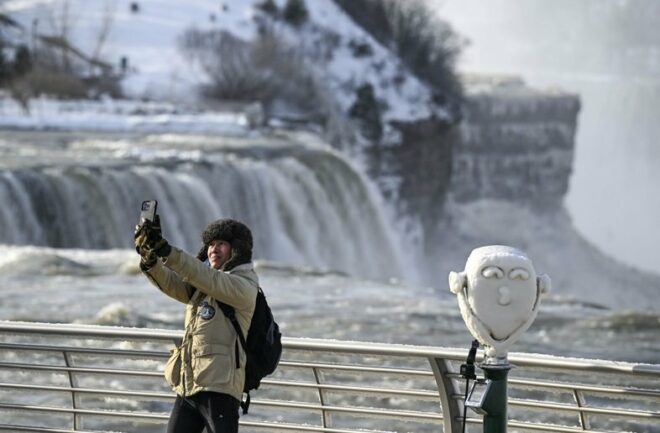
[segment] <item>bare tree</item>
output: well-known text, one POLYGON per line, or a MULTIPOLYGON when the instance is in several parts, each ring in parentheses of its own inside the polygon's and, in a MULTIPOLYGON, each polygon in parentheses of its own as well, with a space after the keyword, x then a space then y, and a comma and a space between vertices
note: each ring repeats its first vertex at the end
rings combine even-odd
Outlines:
POLYGON ((245 100, 265 99, 272 91, 271 75, 268 70, 256 67, 255 51, 251 43, 240 39, 225 31, 219 31, 203 32, 196 29, 189 29, 184 33, 179 42, 184 53, 190 57, 192 61, 197 62, 205 73, 209 76, 211 83, 206 90, 206 95, 223 99, 245 100))
POLYGON ((104 5, 104 9, 101 22, 96 40, 96 44, 91 56, 91 59, 99 62, 101 53, 110 34, 114 22, 117 6, 117 2, 111 1, 106 1, 104 5))
MULTIPOLYGON (((67 41, 69 40, 72 24, 72 18, 70 12, 70 4, 69 0, 62 0, 60 9, 56 9, 55 6, 46 10, 47 22, 50 26, 51 30, 51 36, 60 40, 67 41)), ((60 50, 60 56, 61 66, 65 72, 72 72, 73 69, 70 54, 67 50, 60 50)))

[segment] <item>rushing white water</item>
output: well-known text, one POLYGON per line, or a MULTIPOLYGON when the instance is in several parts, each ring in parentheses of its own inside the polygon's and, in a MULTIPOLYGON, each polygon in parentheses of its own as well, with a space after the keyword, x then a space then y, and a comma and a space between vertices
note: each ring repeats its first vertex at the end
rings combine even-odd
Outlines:
POLYGON ((226 217, 240 218, 251 227, 255 235, 255 257, 286 263, 337 270, 352 274, 386 279, 401 276, 403 265, 379 202, 362 176, 339 154, 326 148, 304 146, 285 140, 260 139, 242 142, 198 136, 120 136, 58 133, 13 132, 3 134, 3 149, 14 158, 6 161, 0 175, 0 197, 5 204, 0 211, 0 243, 91 249, 124 248, 132 246, 132 234, 142 199, 158 199, 164 235, 173 244, 195 253, 200 246, 200 233, 209 222, 226 217))
MULTIPOLYGON (((275 315, 286 336, 460 347, 468 348, 472 339, 461 317, 455 297, 443 283, 436 288, 416 286, 399 282, 383 282, 350 277, 341 274, 257 261, 256 269, 275 315)), ((5 246, 0 261, 0 320, 76 323, 179 329, 183 324, 184 305, 162 294, 137 269, 138 257, 131 249, 100 250, 62 249, 28 246, 5 246)), ((610 310, 585 300, 560 296, 552 293, 543 299, 537 319, 511 350, 516 351, 658 363, 660 359, 656 338, 660 325, 660 313, 610 310)))

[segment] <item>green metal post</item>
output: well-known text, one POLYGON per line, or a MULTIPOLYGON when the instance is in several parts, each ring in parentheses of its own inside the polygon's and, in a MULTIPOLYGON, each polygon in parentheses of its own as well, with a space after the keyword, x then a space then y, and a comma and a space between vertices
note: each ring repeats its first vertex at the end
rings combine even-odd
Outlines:
POLYGON ((486 396, 482 407, 487 413, 483 419, 483 433, 507 433, 507 404, 508 400, 507 383, 507 375, 512 366, 506 362, 506 364, 490 365, 483 364, 480 366, 484 371, 485 378, 491 381, 490 388, 486 396))

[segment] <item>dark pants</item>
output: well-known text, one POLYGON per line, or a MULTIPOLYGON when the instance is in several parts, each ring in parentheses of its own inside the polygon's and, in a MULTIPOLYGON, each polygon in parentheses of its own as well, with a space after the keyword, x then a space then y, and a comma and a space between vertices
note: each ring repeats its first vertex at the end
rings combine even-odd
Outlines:
POLYGON ((167 433, 201 433, 205 426, 207 433, 238 433, 238 416, 239 401, 229 395, 212 392, 201 392, 185 398, 177 395, 168 424, 167 433))

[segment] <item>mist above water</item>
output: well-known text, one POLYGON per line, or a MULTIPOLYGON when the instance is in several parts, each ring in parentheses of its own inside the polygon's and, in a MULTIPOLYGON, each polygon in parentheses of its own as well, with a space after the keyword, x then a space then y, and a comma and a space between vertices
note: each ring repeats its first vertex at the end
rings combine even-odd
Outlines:
POLYGON ((469 40, 459 66, 467 72, 521 75, 529 85, 539 88, 560 88, 580 95, 582 107, 579 119, 573 174, 566 205, 577 229, 601 249, 617 259, 644 270, 660 273, 656 260, 660 236, 657 224, 660 219, 660 196, 657 191, 660 184, 660 124, 657 119, 660 108, 660 3, 652 1, 554 1, 531 0, 526 2, 462 0, 436 0, 437 10, 461 34, 469 40))

